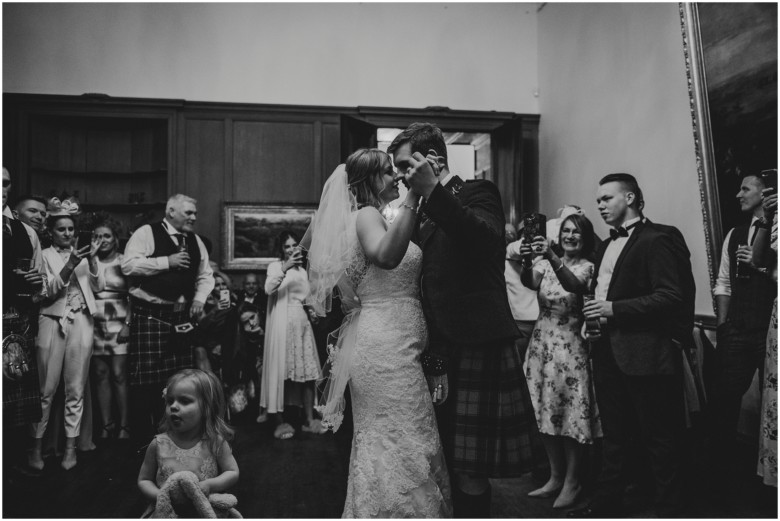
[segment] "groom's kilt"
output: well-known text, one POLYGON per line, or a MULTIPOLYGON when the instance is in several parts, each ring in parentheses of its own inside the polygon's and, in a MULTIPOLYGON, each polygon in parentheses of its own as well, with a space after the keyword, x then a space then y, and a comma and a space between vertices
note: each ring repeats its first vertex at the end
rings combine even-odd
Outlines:
POLYGON ((439 427, 450 470, 490 477, 517 477, 531 470, 534 465, 532 438, 534 417, 518 352, 513 341, 487 346, 458 346, 450 359, 450 368, 448 374, 450 393, 444 404, 439 407, 439 427))

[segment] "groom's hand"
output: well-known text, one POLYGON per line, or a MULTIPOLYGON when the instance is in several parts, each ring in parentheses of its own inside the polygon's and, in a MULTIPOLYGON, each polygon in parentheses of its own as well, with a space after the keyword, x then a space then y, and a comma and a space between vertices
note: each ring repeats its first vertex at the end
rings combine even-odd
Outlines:
POLYGON ((428 160, 420 152, 414 152, 410 158, 410 167, 405 174, 405 178, 413 191, 426 198, 429 197, 439 181, 437 176, 428 160))
POLYGON ((426 376, 429 390, 434 405, 440 405, 444 403, 448 396, 448 378, 446 374, 439 376, 426 376))

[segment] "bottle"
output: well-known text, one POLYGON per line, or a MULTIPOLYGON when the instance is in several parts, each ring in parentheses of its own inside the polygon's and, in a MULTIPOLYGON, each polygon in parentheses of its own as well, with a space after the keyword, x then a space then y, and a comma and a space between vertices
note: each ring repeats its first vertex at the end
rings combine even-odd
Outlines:
MULTIPOLYGON (((586 319, 586 332, 592 336, 600 336, 602 332, 600 322, 598 318, 596 319, 586 319)), ((586 304, 591 301, 595 300, 595 294, 584 294, 583 297, 583 304, 586 304)))

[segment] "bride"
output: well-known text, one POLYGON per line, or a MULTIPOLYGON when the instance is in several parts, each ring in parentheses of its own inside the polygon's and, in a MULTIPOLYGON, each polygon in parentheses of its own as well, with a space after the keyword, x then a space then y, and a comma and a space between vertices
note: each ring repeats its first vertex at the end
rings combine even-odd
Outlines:
MULTIPOLYGON (((346 316, 334 342, 328 344, 330 374, 318 409, 323 415, 323 424, 337 430, 343 417, 345 385, 350 382, 354 428, 346 501, 343 514, 344 518, 451 517, 450 487, 430 394, 418 359, 427 342, 427 331, 420 300, 419 281, 422 253, 410 240, 416 224, 419 195, 410 190, 391 225, 380 212, 386 205, 400 196, 389 156, 377 149, 359 149, 335 170, 325 185, 318 210, 302 243, 309 251, 310 303, 320 316, 329 311, 333 287, 338 287, 346 316)), ((418 153, 413 168, 432 168, 418 153)))

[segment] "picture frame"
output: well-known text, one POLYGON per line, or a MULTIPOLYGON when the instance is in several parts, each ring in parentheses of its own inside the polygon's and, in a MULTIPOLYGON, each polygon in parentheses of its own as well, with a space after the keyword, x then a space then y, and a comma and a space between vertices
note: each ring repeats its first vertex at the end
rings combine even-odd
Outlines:
MULTIPOLYGON (((725 232, 744 221, 745 217, 734 199, 743 172, 775 168, 777 155, 777 4, 703 3, 680 3, 679 7, 693 132, 709 271, 711 286, 715 285, 725 232)), ((718 306, 713 296, 713 307, 718 306)))
POLYGON ((224 202, 222 218, 222 268, 228 270, 266 270, 269 264, 279 259, 277 239, 280 233, 285 230, 290 230, 302 237, 309 225, 317 205, 293 204, 267 204, 232 202, 224 202))

